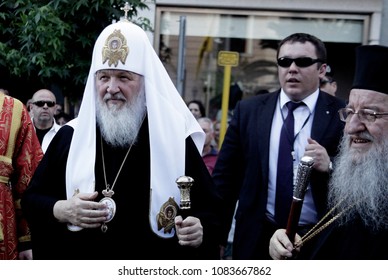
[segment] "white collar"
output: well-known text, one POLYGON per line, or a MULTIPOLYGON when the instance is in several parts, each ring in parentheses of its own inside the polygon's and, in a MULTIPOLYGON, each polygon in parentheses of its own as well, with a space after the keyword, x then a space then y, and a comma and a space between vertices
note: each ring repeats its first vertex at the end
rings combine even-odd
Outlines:
MULTIPOLYGON (((319 95, 319 89, 318 89, 302 100, 306 105, 309 108, 310 112, 313 112, 315 108, 319 95)), ((279 99, 280 101, 280 108, 283 108, 286 103, 291 100, 286 94, 282 88, 281 90, 279 99)))

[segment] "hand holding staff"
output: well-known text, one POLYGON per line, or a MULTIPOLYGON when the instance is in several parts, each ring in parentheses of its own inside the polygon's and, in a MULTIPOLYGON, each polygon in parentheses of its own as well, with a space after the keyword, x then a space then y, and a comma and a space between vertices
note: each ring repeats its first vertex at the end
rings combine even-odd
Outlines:
POLYGON ((309 184, 310 175, 314 162, 313 157, 305 156, 301 158, 299 165, 297 173, 296 184, 294 187, 293 195, 293 199, 288 219, 286 233, 291 242, 295 241, 294 240, 297 229, 303 203, 305 193, 309 184))

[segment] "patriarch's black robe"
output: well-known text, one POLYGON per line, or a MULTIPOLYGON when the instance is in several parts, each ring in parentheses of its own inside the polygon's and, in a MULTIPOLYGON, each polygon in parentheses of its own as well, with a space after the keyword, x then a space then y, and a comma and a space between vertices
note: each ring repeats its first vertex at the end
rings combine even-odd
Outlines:
MULTIPOLYGON (((150 196, 150 154, 148 124, 146 118, 139 133, 137 142, 133 146, 114 187, 114 199, 117 206, 116 214, 112 221, 107 223, 108 229, 104 234, 100 228, 92 229, 86 229, 76 232, 68 231, 66 224, 58 222, 53 215, 53 206, 59 200, 66 199, 65 176, 67 158, 74 129, 69 126, 63 126, 52 141, 23 198, 22 205, 29 222, 32 235, 32 242, 34 259, 151 259, 155 260, 170 259, 219 259, 217 236, 217 217, 215 213, 216 199, 213 193, 214 187, 210 176, 191 138, 186 139, 186 175, 192 177, 195 182, 191 192, 191 198, 192 204, 191 215, 200 219, 204 229, 204 243, 196 249, 179 246, 176 236, 168 239, 159 237, 152 232, 149 220, 150 196)), ((113 148, 104 143, 104 152, 107 180, 108 184, 112 185, 126 153, 128 149, 113 148)), ((99 194, 96 201, 102 198, 101 191, 105 188, 105 184, 103 172, 99 129, 97 128, 96 142, 95 187, 99 194)), ((169 159, 165 158, 165 166, 169 166, 169 159)), ((153 147, 162 149, 164 147, 153 147)))

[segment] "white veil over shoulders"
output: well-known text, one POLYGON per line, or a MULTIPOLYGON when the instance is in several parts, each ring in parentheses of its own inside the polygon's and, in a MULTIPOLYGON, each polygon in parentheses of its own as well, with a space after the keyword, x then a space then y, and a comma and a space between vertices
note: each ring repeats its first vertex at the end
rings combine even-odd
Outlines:
MULTIPOLYGON (((96 99, 95 72, 102 69, 112 69, 125 70, 137 73, 144 77, 149 130, 151 159, 150 164, 151 175, 150 184, 150 221, 153 231, 161 237, 173 237, 174 231, 168 233, 158 230, 156 218, 161 206, 172 196, 179 206, 180 200, 179 190, 175 182, 177 178, 185 174, 185 139, 191 135, 200 154, 202 151, 205 134, 179 94, 164 67, 153 48, 145 32, 135 24, 125 21, 121 21, 110 25, 103 30, 96 42, 94 48, 92 62, 78 117, 67 124, 74 128, 74 132, 70 147, 66 170, 66 189, 68 198, 72 197, 76 191, 89 193, 94 191, 95 174, 94 176, 96 144, 96 99), (102 54, 112 42, 119 51, 113 59, 107 57, 102 54)), ((80 229, 73 226, 73 230, 80 229)))

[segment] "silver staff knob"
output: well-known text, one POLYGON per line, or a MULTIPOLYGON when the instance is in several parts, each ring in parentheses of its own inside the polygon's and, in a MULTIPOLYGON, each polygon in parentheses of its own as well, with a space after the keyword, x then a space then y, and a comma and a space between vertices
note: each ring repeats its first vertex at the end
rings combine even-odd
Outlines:
POLYGON ((192 184, 193 186, 194 180, 194 179, 188 176, 180 176, 176 181, 177 184, 180 191, 180 209, 184 209, 183 210, 191 208, 190 191, 192 184))
POLYGON ((306 192, 309 181, 311 171, 314 163, 314 159, 311 157, 307 156, 303 156, 300 161, 298 168, 297 178, 296 183, 294 187, 293 195, 294 199, 299 199, 303 200, 305 192, 306 192))

